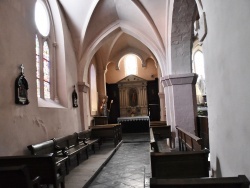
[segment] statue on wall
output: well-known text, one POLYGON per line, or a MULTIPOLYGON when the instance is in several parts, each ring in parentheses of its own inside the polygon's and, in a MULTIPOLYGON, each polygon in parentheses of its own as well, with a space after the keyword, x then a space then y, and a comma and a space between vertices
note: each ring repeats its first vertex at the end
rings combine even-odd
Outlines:
POLYGON ((78 97, 75 89, 75 85, 72 87, 74 88, 72 94, 72 104, 74 108, 77 108, 78 106, 78 102, 77 101, 78 97))
POLYGON ((24 72, 24 68, 23 63, 20 67, 21 71, 20 75, 16 78, 15 85, 15 103, 21 105, 25 105, 29 104, 28 95, 28 83, 26 79, 25 80, 24 72))
POLYGON ((129 105, 132 107, 134 107, 138 105, 138 99, 137 92, 135 88, 131 88, 129 91, 129 105))
POLYGON ((100 112, 102 116, 107 116, 108 115, 107 112, 107 100, 104 98, 103 97, 102 102, 100 108, 100 112))

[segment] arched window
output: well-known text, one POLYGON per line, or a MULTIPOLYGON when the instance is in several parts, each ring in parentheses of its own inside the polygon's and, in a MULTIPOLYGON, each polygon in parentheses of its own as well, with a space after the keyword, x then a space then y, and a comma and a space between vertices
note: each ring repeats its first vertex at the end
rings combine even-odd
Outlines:
POLYGON ((125 72, 125 76, 132 75, 137 75, 138 73, 138 67, 137 56, 132 54, 129 54, 125 56, 124 59, 125 72))
POLYGON ((52 99, 56 97, 52 95, 51 89, 52 87, 51 83, 52 71, 52 64, 53 66, 51 50, 50 51, 52 44, 51 36, 50 36, 52 31, 51 26, 51 18, 49 12, 48 13, 49 9, 47 2, 44 0, 37 0, 35 7, 35 21, 37 29, 36 42, 36 70, 37 96, 38 98, 47 99, 52 99))
POLYGON ((90 92, 91 108, 91 115, 96 115, 98 110, 98 101, 97 103, 98 99, 97 89, 96 74, 96 70, 94 65, 92 64, 90 68, 90 92))
POLYGON ((193 59, 193 72, 197 74, 198 74, 198 76, 196 86, 196 90, 198 103, 203 103, 204 101, 203 97, 206 95, 205 77, 204 61, 204 57, 202 52, 199 50, 198 50, 194 52, 193 59))

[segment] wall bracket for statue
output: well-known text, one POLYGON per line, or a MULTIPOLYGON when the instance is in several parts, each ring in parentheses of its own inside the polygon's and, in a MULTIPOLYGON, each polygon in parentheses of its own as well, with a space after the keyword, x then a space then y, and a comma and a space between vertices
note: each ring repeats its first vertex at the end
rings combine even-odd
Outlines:
POLYGON ((24 68, 23 63, 20 67, 21 71, 20 75, 16 78, 15 83, 15 103, 21 105, 27 105, 29 104, 28 95, 28 83, 26 79, 25 80, 24 72, 24 68))

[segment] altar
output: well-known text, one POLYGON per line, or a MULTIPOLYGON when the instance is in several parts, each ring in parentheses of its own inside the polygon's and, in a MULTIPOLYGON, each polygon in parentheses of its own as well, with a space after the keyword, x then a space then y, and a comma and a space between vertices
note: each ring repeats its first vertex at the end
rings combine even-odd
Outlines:
POLYGON ((117 118, 117 122, 121 124, 122 126, 122 132, 125 133, 132 133, 145 132, 149 132, 149 128, 150 122, 149 116, 135 116, 131 117, 121 117, 117 118))

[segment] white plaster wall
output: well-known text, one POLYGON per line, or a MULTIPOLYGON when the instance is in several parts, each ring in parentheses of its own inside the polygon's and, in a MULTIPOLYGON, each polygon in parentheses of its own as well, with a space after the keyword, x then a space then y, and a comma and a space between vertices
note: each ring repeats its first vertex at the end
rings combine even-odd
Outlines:
MULTIPOLYGON (((32 144, 47 140, 52 138, 66 135, 81 130, 79 112, 79 108, 75 109, 72 108, 71 99, 72 86, 77 82, 76 75, 67 74, 67 82, 66 83, 68 100, 69 108, 44 108, 38 107, 38 104, 36 94, 35 40, 35 34, 34 11, 35 1, 26 0, 21 1, 4 0, 0 2, 0 50, 0 86, 1 84, 0 95, 0 155, 14 155, 27 153, 26 145, 32 144), (24 74, 29 83, 29 88, 28 92, 29 96, 30 104, 26 106, 15 105, 14 96, 14 86, 16 77, 20 74, 19 66, 23 63, 25 67, 24 74)), ((68 51, 66 65, 68 73, 77 72, 73 51, 68 51)), ((65 45, 71 43, 70 35, 66 33, 67 41, 65 45)))
POLYGON ((250 137, 250 119, 249 110, 250 102, 249 98, 250 88, 249 82, 250 78, 250 66, 249 62, 250 58, 250 36, 250 26, 249 22, 250 14, 250 0, 203 0, 204 9, 206 14, 208 30, 208 34, 206 38, 203 46, 206 64, 205 69, 207 89, 208 109, 209 130, 211 154, 211 164, 216 176, 231 176, 245 173, 250 180, 250 149, 249 145, 250 137))
MULTIPOLYGON (((107 69, 106 78, 106 82, 110 84, 112 83, 116 83, 118 82, 125 77, 125 71, 124 62, 123 60, 120 64, 120 69, 118 70, 116 69, 116 65, 113 63, 108 64, 107 69)), ((151 61, 149 61, 146 66, 147 67, 142 67, 142 66, 139 62, 138 65, 138 72, 137 76, 146 80, 153 80, 158 77, 158 74, 157 69, 155 65, 155 62, 151 61)))

